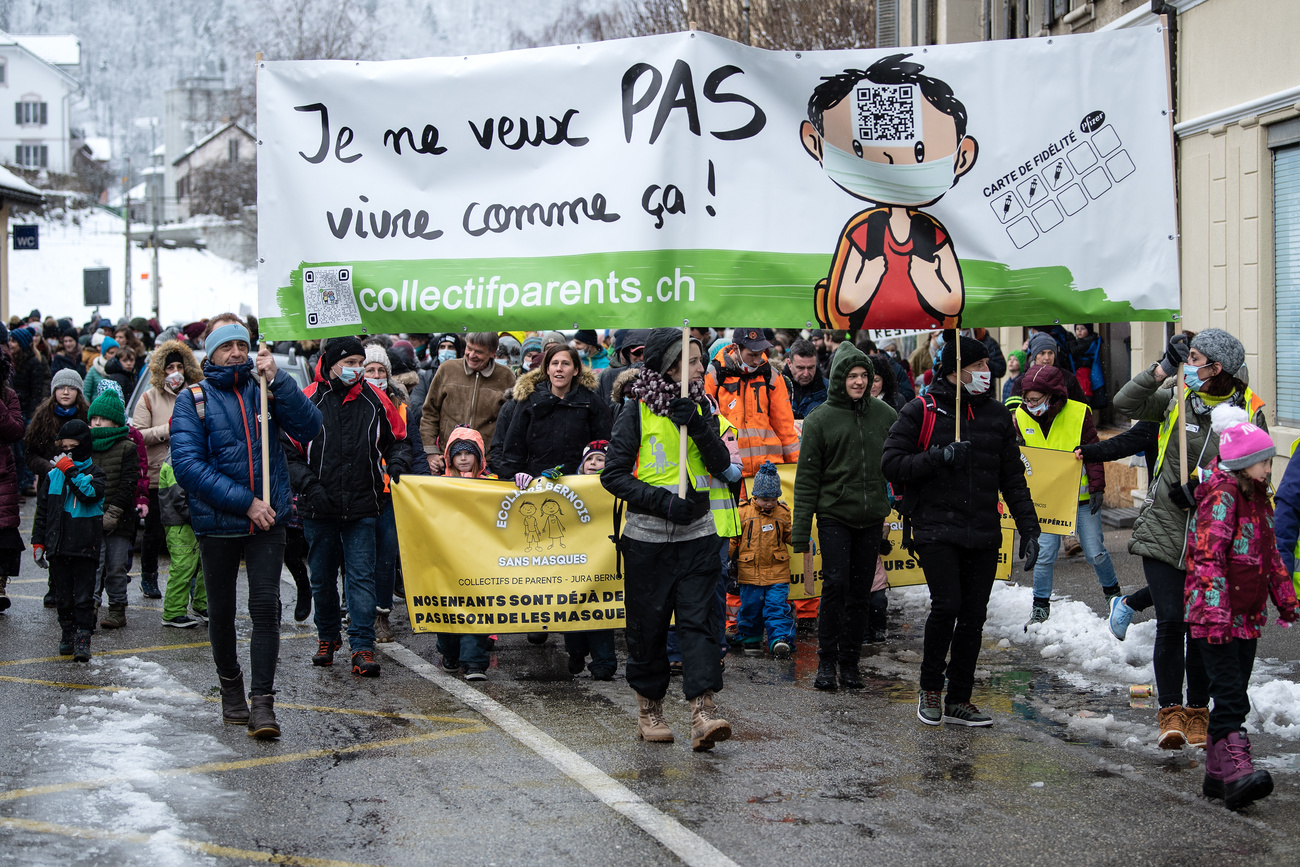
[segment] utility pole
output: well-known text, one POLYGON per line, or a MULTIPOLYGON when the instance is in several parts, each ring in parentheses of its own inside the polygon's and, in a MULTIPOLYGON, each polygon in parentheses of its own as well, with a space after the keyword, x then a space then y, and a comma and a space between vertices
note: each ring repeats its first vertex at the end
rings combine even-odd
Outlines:
POLYGON ((151 176, 151 207, 153 227, 151 240, 152 254, 152 311, 155 318, 159 317, 160 284, 158 242, 159 210, 162 202, 161 191, 161 179, 158 174, 159 167, 154 153, 155 147, 156 127, 157 119, 153 118, 151 124, 151 160, 153 172, 151 176))
POLYGON ((751 45, 750 15, 750 0, 742 0, 743 28, 743 42, 747 45, 751 45))
POLYGON ((125 251, 124 314, 129 320, 132 316, 132 276, 131 253, 131 237, 130 160, 128 156, 126 174, 123 178, 124 196, 125 251))

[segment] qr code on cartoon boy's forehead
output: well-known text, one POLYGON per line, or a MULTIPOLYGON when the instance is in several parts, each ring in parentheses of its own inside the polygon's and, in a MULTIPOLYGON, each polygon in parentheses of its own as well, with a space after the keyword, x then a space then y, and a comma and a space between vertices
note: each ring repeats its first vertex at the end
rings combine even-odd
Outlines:
POLYGON ((303 270, 303 293, 307 327, 314 328, 362 324, 352 284, 352 268, 348 266, 309 267, 303 270))
POLYGON ((919 89, 913 84, 879 85, 858 85, 854 91, 854 121, 856 137, 863 145, 909 144, 921 138, 921 106, 919 89))

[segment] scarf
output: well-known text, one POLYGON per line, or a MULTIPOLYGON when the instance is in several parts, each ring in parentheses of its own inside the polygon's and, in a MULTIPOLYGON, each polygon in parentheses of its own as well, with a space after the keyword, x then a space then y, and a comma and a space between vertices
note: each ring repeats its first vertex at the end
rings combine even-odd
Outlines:
POLYGON ((92 447, 93 451, 100 452, 107 450, 118 442, 128 434, 128 427, 124 425, 119 427, 91 427, 92 447))
MULTIPOLYGON (((643 367, 636 378, 627 386, 628 392, 647 406, 653 414, 662 417, 668 417, 670 403, 680 396, 680 384, 672 382, 648 367, 643 367)), ((698 405, 705 407, 711 417, 712 413, 702 379, 691 382, 689 386, 689 397, 698 405)))
POLYGON ((76 415, 78 409, 76 404, 66 407, 60 405, 55 403, 53 408, 56 415, 62 418, 70 418, 76 415))

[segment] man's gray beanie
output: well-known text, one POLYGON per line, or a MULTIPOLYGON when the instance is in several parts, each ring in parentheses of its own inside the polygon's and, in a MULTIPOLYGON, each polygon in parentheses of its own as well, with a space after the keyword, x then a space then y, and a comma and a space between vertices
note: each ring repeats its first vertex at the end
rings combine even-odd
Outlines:
POLYGON ((1243 345, 1237 338, 1222 329, 1209 328, 1199 332, 1192 340, 1190 347, 1200 352, 1211 362, 1218 362, 1224 370, 1235 377, 1245 361, 1245 353, 1243 345))

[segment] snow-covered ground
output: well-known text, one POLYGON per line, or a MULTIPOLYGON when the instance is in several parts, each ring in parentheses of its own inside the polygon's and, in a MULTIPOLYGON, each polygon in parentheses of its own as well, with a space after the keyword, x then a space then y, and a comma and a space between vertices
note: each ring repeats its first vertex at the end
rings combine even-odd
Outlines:
MULTIPOLYGON (((34 307, 44 315, 71 316, 78 325, 88 320, 92 310, 83 304, 83 268, 110 267, 113 304, 100 308, 101 314, 115 320, 123 314, 125 247, 123 220, 109 213, 96 209, 75 211, 80 220, 39 220, 40 250, 9 250, 9 311, 24 317, 34 307)), ((208 252, 195 249, 159 249, 160 311, 163 324, 192 321, 228 310, 238 311, 241 303, 257 310, 256 272, 208 252)), ((152 300, 150 279, 140 277, 152 271, 152 252, 132 247, 133 314, 149 317, 152 300)))

